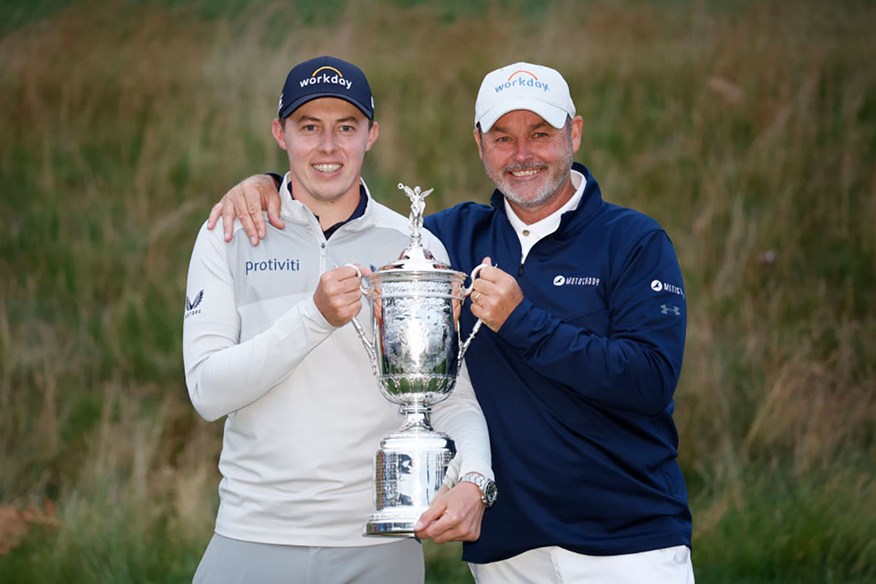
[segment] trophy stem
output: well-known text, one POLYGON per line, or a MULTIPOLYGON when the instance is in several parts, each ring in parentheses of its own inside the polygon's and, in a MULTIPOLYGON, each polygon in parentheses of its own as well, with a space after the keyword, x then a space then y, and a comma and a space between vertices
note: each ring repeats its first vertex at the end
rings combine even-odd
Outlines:
POLYGON ((404 432, 433 432, 429 417, 431 408, 423 403, 414 403, 412 404, 406 404, 401 407, 401 413, 405 418, 401 431, 404 432))

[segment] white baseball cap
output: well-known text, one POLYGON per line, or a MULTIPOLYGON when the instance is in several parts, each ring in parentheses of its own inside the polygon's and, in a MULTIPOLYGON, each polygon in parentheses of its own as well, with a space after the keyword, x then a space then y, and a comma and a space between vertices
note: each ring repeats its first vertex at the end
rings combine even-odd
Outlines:
POLYGON ((519 62, 498 69, 486 75, 478 93, 475 109, 475 125, 480 125, 481 131, 487 132, 499 118, 510 111, 519 110, 527 110, 537 114, 557 129, 565 127, 567 116, 575 117, 576 110, 570 95, 567 83, 559 72, 548 67, 524 62, 519 62))

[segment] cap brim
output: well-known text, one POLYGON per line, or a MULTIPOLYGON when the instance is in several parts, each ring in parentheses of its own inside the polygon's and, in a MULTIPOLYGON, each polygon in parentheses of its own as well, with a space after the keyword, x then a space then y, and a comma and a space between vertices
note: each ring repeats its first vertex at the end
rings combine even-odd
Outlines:
POLYGON ((482 114, 476 123, 480 126, 482 132, 488 132, 499 118, 512 111, 521 110, 530 111, 540 116, 552 126, 558 129, 565 127, 568 112, 561 108, 540 101, 529 99, 514 99, 505 101, 482 114))
POLYGON ((295 110, 312 100, 327 97, 331 97, 344 100, 355 106, 369 119, 373 120, 373 114, 369 113, 369 109, 359 102, 347 96, 329 92, 323 93, 315 93, 306 95, 286 105, 283 109, 279 111, 278 116, 281 120, 286 118, 292 114, 295 110))

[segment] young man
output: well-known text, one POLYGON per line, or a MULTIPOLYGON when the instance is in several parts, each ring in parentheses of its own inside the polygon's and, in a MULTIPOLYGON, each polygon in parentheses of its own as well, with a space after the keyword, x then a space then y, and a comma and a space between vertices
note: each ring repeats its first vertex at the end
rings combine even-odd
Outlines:
MULTIPOLYGON (((503 494, 484 519, 480 540, 464 543, 464 554, 479 584, 540 583, 685 584, 694 580, 690 557, 691 521, 684 479, 678 464, 673 395, 681 370, 686 324, 686 306, 682 277, 671 241, 657 222, 641 213, 604 202, 598 183, 586 167, 572 160, 580 147, 582 128, 564 78, 552 68, 517 62, 485 75, 476 101, 474 138, 486 173, 496 187, 489 206, 467 202, 426 218, 426 226, 444 242, 455 269, 468 270, 490 257, 499 267, 484 268, 475 282, 470 311, 463 311, 462 328, 465 333, 479 317, 487 326, 466 354, 474 386, 488 423, 496 477, 503 494)), ((253 177, 227 194, 228 200, 276 190, 270 179, 253 177)), ((224 205, 226 225, 234 217, 231 202, 224 205)), ((218 204, 210 218, 213 223, 224 206, 218 204)))
MULTIPOLYGON (((221 459, 220 503, 214 535, 197 570, 194 582, 217 583, 348 583, 423 582, 422 546, 414 539, 363 537, 363 525, 374 508, 372 460, 382 438, 398 429, 402 421, 395 406, 381 397, 365 351, 349 322, 363 309, 357 270, 344 264, 377 265, 393 259, 410 244, 408 220, 371 199, 360 172, 364 157, 379 136, 371 90, 363 71, 348 62, 326 56, 303 62, 289 71, 271 131, 279 146, 288 153, 289 167, 281 186, 283 228, 273 229, 270 238, 257 248, 238 236, 227 246, 221 235, 202 228, 195 244, 188 277, 184 335, 185 378, 194 407, 207 421, 226 417, 221 459)), ((484 509, 478 484, 480 477, 491 478, 490 451, 483 417, 464 369, 450 398, 434 407, 433 423, 457 442, 459 471, 468 478, 434 499, 427 520, 440 541, 476 539, 484 509)), ((447 259, 446 251, 435 237, 426 232, 424 243, 438 258, 447 259)))

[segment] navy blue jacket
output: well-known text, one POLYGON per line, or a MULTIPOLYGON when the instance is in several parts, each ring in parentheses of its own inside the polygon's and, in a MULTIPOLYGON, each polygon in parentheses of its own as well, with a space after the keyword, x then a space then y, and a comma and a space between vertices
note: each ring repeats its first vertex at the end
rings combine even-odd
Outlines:
MULTIPOLYGON (((681 370, 686 328, 686 306, 681 272, 669 237, 655 221, 639 212, 603 202, 598 184, 584 165, 572 166, 586 177, 587 183, 579 208, 564 214, 558 231, 535 244, 523 265, 519 240, 505 213, 502 194, 495 190, 489 206, 467 202, 427 217, 424 225, 444 242, 454 269, 469 273, 487 255, 502 269, 516 276, 525 297, 496 334, 483 326, 466 354, 469 372, 489 426, 494 468, 499 494, 496 504, 485 513, 480 540, 464 545, 463 560, 479 563, 503 560, 533 548, 554 545, 588 555, 626 554, 691 543, 691 521, 685 483, 677 459, 677 433, 673 420, 673 395, 681 370)), ((467 337, 475 318, 463 309, 462 332, 467 337)))

